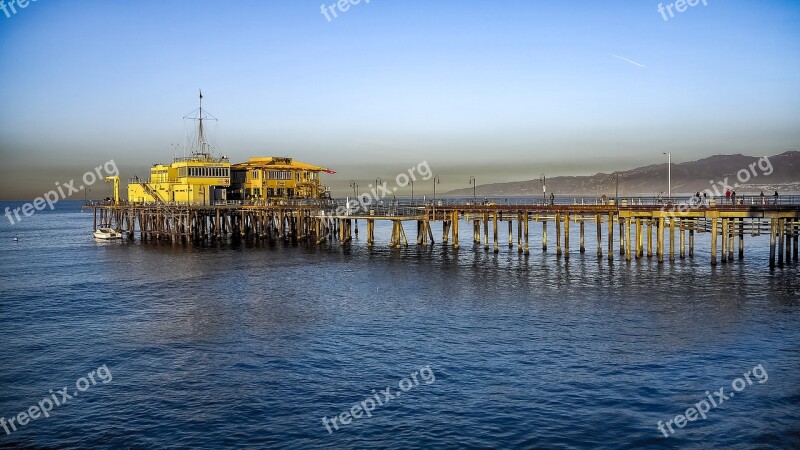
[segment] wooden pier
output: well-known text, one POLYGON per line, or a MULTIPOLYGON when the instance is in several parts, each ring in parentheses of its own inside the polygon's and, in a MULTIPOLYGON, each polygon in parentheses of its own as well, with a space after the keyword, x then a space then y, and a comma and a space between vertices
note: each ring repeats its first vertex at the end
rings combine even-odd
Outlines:
POLYGON ((410 245, 403 223, 416 222, 416 245, 435 245, 434 227, 441 230, 441 243, 459 249, 459 224, 472 224, 474 246, 499 253, 501 229, 507 224, 508 237, 504 244, 527 256, 530 252, 532 224, 542 223, 541 250, 547 252, 554 241, 556 256, 569 259, 574 253, 570 224, 578 224, 578 253, 587 253, 587 222, 593 239, 593 250, 598 258, 614 259, 616 254, 628 261, 655 256, 658 262, 695 257, 695 237, 697 233, 711 233, 710 264, 727 263, 744 258, 746 236, 770 235, 769 268, 781 268, 798 260, 798 237, 800 233, 800 198, 784 197, 778 204, 755 198, 735 204, 716 204, 693 206, 682 204, 661 204, 655 199, 631 198, 608 204, 575 199, 571 204, 540 204, 518 200, 518 204, 505 204, 466 202, 408 203, 349 210, 336 201, 262 204, 231 204, 208 206, 159 203, 151 204, 94 203, 84 206, 94 212, 94 227, 112 227, 134 239, 137 231, 141 240, 202 245, 214 242, 236 241, 303 242, 314 244, 336 241, 344 245, 349 243, 358 232, 358 221, 366 224, 367 246, 375 246, 375 221, 392 221, 392 232, 388 245, 397 248, 410 245), (555 236, 547 236, 549 222, 554 224, 555 236))

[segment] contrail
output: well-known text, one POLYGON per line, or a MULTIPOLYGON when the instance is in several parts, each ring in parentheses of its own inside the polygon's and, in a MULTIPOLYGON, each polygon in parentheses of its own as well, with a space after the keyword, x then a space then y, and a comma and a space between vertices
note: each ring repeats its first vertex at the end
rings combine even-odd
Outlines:
POLYGON ((628 62, 639 67, 644 67, 646 66, 630 59, 620 56, 612 54, 609 55, 611 56, 621 60, 628 62))

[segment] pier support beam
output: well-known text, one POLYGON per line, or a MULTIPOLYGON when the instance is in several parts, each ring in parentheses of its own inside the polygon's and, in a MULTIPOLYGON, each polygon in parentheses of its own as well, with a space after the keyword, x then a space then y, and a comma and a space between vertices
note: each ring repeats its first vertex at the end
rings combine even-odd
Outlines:
POLYGON ((527 210, 523 213, 524 237, 525 244, 524 253, 525 255, 529 255, 530 251, 529 250, 529 214, 527 210))
POLYGON ((769 259, 770 257, 769 265, 770 269, 774 269, 776 266, 776 245, 777 223, 777 219, 770 219, 770 253, 769 259))
POLYGON ((613 261, 614 257, 614 241, 613 243, 614 235, 614 213, 609 211, 608 222, 608 257, 609 261, 613 261))
POLYGON ((657 242, 657 253, 658 263, 664 263, 664 237, 665 219, 662 217, 658 217, 657 242))
POLYGON ((555 223, 556 245, 556 255, 560 257, 562 253, 561 240, 561 218, 560 213, 556 213, 555 218, 555 223))
POLYGON ((716 267, 717 263, 717 243, 718 225, 719 219, 713 217, 712 221, 712 225, 711 248, 711 265, 716 267))
POLYGON ((484 224, 483 228, 484 232, 484 240, 483 238, 484 245, 484 249, 487 250, 489 249, 489 237, 488 233, 489 225, 489 215, 488 211, 484 213, 484 221, 483 219, 484 224))
POLYGON ((783 269, 784 265, 784 219, 778 219, 778 225, 777 223, 778 228, 777 232, 778 248, 778 267, 783 269))
POLYGON ((595 216, 596 226, 597 252, 598 259, 602 258, 603 254, 602 245, 602 217, 599 213, 595 216))
POLYGON ((638 259, 643 257, 643 236, 642 219, 637 218, 635 222, 636 226, 636 250, 635 257, 638 259))
POLYGON ((498 230, 498 213, 495 209, 493 216, 493 247, 494 253, 499 253, 498 230))
POLYGON ((452 244, 454 249, 459 249, 459 243, 458 239, 459 235, 459 211, 453 211, 452 216, 452 226, 451 224, 452 232, 452 244))
POLYGON ((728 240, 729 236, 728 227, 728 219, 725 218, 721 219, 722 224, 721 241, 721 248, 722 252, 721 257, 721 263, 726 264, 728 260, 728 240))
POLYGON ((744 218, 740 218, 742 219, 739 219, 739 246, 738 251, 739 255, 738 255, 740 260, 745 258, 744 257, 744 218))
POLYGON ((675 261, 675 246, 676 242, 675 237, 675 218, 671 216, 670 221, 670 255, 669 259, 671 263, 675 261))
MULTIPOLYGON (((547 251, 547 220, 543 220, 542 223, 542 251, 545 252, 547 251)), ((526 215, 527 217, 527 213, 526 211, 526 215)))
POLYGON ((579 245, 580 246, 579 250, 581 254, 584 254, 586 250, 585 249, 585 222, 582 217, 579 223, 579 235, 580 233, 579 242, 580 240, 579 245))
POLYGON ((626 261, 631 262, 631 220, 628 216, 624 220, 625 237, 624 242, 625 240, 625 257, 626 261))
POLYGON ((569 259, 569 240, 570 236, 569 217, 569 212, 564 213, 564 253, 565 259, 569 259))

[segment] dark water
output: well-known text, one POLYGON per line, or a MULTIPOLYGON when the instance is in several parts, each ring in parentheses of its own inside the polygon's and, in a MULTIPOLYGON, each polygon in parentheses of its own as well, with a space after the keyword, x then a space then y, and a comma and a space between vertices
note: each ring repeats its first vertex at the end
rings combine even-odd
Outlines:
MULTIPOLYGON (((410 247, 399 251, 380 246, 369 250, 362 239, 351 245, 195 248, 135 243, 98 244, 90 237, 91 215, 64 201, 55 213, 39 213, 15 226, 0 224, 0 417, 12 418, 65 386, 76 392, 76 381, 105 364, 113 378, 105 384, 99 379, 78 396, 8 435, 0 427, 0 447, 110 447, 449 448, 472 447, 519 448, 653 447, 799 448, 800 444, 800 281, 797 266, 772 273, 767 270, 764 237, 749 239, 746 262, 710 268, 707 236, 699 235, 697 257, 660 266, 653 260, 630 264, 574 253, 568 262, 539 251, 538 225, 529 258, 503 247, 499 255, 472 248, 469 226, 461 225, 463 249, 410 247), (754 383, 665 439, 656 422, 672 419, 723 386, 728 396, 733 381, 760 364, 767 381, 754 383), (400 393, 399 383, 414 372, 417 385, 330 435, 321 418, 336 416, 386 388, 400 393)), ((378 242, 388 243, 388 225, 378 227, 378 242)))

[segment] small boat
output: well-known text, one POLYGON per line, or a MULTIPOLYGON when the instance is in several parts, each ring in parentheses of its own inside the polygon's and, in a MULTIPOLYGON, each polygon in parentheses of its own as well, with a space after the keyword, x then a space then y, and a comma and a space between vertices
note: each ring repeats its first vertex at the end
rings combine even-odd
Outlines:
POLYGON ((13 240, 14 242, 18 242, 19 241, 18 237, 14 237, 13 240))
POLYGON ((94 238, 106 240, 122 239, 122 233, 118 232, 111 228, 100 228, 93 232, 94 238))

